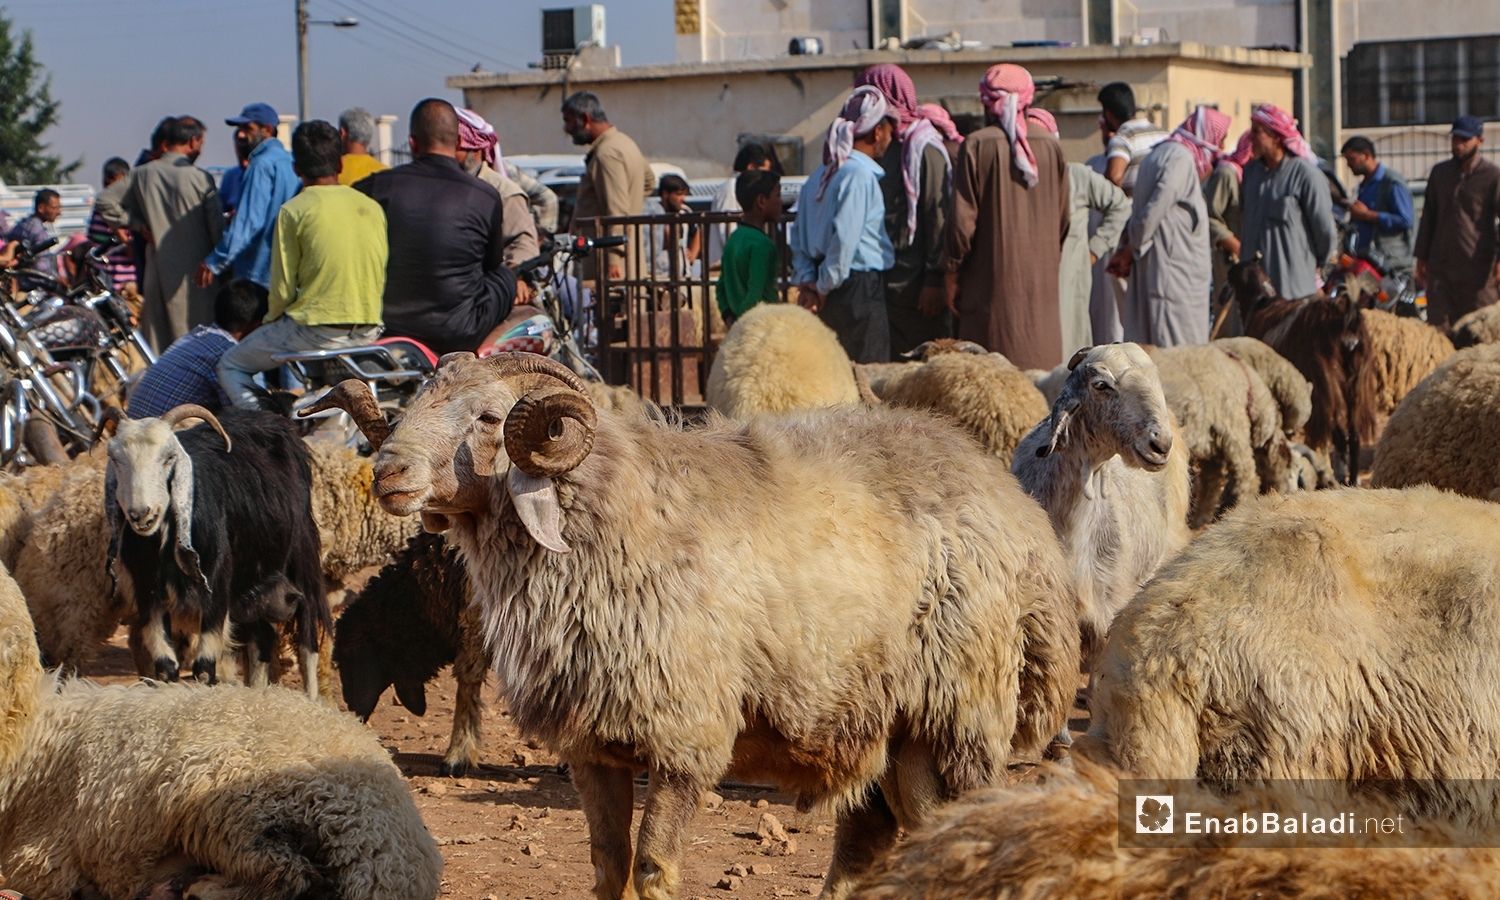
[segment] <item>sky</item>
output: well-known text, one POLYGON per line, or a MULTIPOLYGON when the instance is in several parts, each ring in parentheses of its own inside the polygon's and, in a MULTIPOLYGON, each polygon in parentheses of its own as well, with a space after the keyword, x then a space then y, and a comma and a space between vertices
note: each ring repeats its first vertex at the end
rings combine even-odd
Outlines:
MULTIPOLYGON (((0 0, 0 7, 15 31, 31 30, 38 57, 52 77, 52 96, 61 102, 60 122, 43 137, 66 162, 83 156, 84 166, 73 179, 98 185, 101 163, 115 154, 133 162, 156 122, 165 115, 191 113, 210 125, 200 165, 223 166, 233 163, 232 130, 222 122, 250 102, 268 102, 283 114, 296 114, 297 100, 294 0, 0 0)), ((540 9, 574 5, 562 0, 308 0, 312 20, 355 17, 362 23, 352 29, 313 25, 309 30, 309 116, 334 121, 342 109, 359 104, 377 114, 397 114, 396 143, 405 145, 405 117, 415 102, 430 95, 460 101, 460 93, 444 87, 445 76, 469 72, 476 62, 495 73, 519 69, 540 58, 540 9)), ((671 61, 675 50, 671 0, 607 0, 606 40, 621 46, 624 65, 671 61)), ((571 144, 558 126, 556 152, 572 152, 571 144)))

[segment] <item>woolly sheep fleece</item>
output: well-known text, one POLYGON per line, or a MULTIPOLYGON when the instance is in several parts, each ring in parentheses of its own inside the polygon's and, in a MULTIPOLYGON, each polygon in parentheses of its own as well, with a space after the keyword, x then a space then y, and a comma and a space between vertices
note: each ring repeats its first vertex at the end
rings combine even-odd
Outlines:
POLYGON ((993 455, 1009 466, 1014 450, 1024 436, 1049 413, 1047 401, 1024 373, 999 354, 946 353, 934 357, 888 388, 882 399, 891 406, 928 411, 950 419, 971 435, 993 455))
MULTIPOLYGON (((1401 491, 1352 489, 1267 497, 1236 510, 1189 545, 1117 616, 1096 674, 1089 732, 1076 746, 1085 755, 1147 778, 1201 778, 1213 784, 1248 778, 1391 779, 1490 779, 1500 767, 1500 653, 1500 506, 1421 487, 1401 491)), ((1412 791, 1410 809, 1488 826, 1500 821, 1498 798, 1479 783, 1448 782, 1448 787, 1412 791)))
MULTIPOLYGON (((1432 897, 1478 900, 1500 896, 1500 851, 1489 849, 1293 849, 1239 848, 1244 836, 1211 835, 1197 839, 1192 846, 1172 848, 1119 848, 1119 775, 1075 757, 1073 770, 1046 768, 1041 782, 975 792, 946 807, 935 822, 919 830, 886 859, 853 895, 860 900, 957 900, 1067 897, 1142 900, 1205 898, 1302 898, 1306 900, 1343 900, 1347 898, 1432 897)), ((1177 805, 1223 816, 1278 807, 1277 797, 1258 793, 1223 800, 1202 790, 1177 790, 1177 805)), ((1440 826, 1423 826, 1439 845, 1447 836, 1440 826)), ((1376 806, 1369 814, 1385 817, 1390 811, 1376 806)))
POLYGON ((850 361, 833 331, 821 322, 815 314, 795 304, 759 304, 736 321, 715 354, 705 395, 709 407, 734 419, 744 419, 760 413, 780 413, 861 402, 850 361))
POLYGON ((325 577, 338 584, 363 568, 385 564, 418 532, 418 523, 407 517, 395 517, 384 512, 372 498, 373 471, 371 462, 344 445, 321 440, 306 441, 311 456, 313 516, 320 532, 325 577))
POLYGON ((1454 345, 1459 348, 1488 343, 1500 343, 1500 302, 1480 308, 1463 316, 1452 327, 1451 334, 1454 345))
POLYGON ((1423 483, 1484 499, 1500 499, 1500 344, 1484 344, 1460 351, 1406 396, 1393 414, 1376 449, 1371 482, 1373 486, 1396 488, 1423 483))
MULTIPOLYGON (((1370 346, 1366 365, 1370 367, 1376 397, 1375 422, 1382 428, 1401 400, 1454 353, 1454 345, 1442 332, 1415 318, 1397 316, 1384 310, 1370 309, 1364 311, 1363 317, 1370 336, 1370 346)), ((1361 436, 1362 443, 1373 444, 1380 434, 1378 429, 1375 434, 1361 436)))
POLYGON ((412 801, 407 786, 375 736, 348 717, 286 690, 177 684, 102 687, 43 674, 22 597, 14 581, 0 572, 0 852, 0 869, 6 886, 45 900, 98 893, 115 898, 134 898, 168 867, 204 866, 244 898, 294 898, 306 895, 387 900, 435 897, 442 861, 412 801))
POLYGON ((1279 405, 1253 367, 1230 356, 1215 345, 1194 345, 1148 349, 1157 365, 1163 389, 1193 464, 1193 491, 1189 524, 1196 529, 1212 521, 1231 498, 1239 503, 1257 495, 1262 487, 1256 456, 1257 449, 1268 447, 1281 433, 1281 415, 1279 405))
POLYGON ((1290 436, 1301 432, 1311 415, 1312 386, 1294 365, 1269 345, 1258 339, 1249 337, 1233 337, 1214 340, 1212 344, 1242 361, 1259 375, 1278 405, 1282 430, 1290 436))

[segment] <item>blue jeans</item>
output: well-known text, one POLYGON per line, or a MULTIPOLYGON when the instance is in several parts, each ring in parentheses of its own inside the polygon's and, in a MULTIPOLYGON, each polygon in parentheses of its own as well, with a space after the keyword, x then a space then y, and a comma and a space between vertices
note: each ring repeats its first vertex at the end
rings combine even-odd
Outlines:
POLYGON ((374 342, 380 335, 382 326, 305 326, 284 315, 247 335, 221 357, 217 370, 222 387, 232 403, 237 406, 254 408, 259 405, 255 394, 256 374, 278 368, 273 356, 287 353, 326 350, 365 345, 374 342))

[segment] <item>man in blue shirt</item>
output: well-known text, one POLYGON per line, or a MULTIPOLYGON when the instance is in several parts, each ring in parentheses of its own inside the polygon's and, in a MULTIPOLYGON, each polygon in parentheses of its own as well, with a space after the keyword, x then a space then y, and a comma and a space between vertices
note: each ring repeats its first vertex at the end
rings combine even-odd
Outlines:
POLYGON ((892 141, 896 118, 878 89, 866 86, 856 89, 830 127, 826 139, 823 164, 809 174, 791 239, 794 280, 799 286, 799 303, 816 312, 834 331, 853 362, 885 362, 890 360, 890 333, 881 273, 894 265, 894 248, 884 226, 885 207, 880 182, 884 170, 874 161, 882 156, 892 141))
POLYGON ((227 269, 237 278, 244 278, 269 290, 272 234, 280 207, 299 191, 301 183, 294 171, 290 154, 276 137, 279 117, 269 104, 257 103, 246 106, 238 117, 226 118, 226 124, 235 126, 235 143, 249 148, 249 163, 244 173, 236 213, 214 249, 199 267, 194 280, 199 287, 208 287, 216 276, 227 269))
POLYGON ((269 306, 266 292, 246 281, 239 280, 223 287, 214 302, 214 324, 200 325, 176 341, 142 375, 129 394, 126 414, 133 419, 158 416, 183 403, 196 403, 214 411, 229 406, 229 399, 219 380, 217 366, 222 356, 240 340, 260 326, 269 306))
POLYGON ((1355 253, 1365 255, 1373 249, 1372 260, 1387 273, 1410 270, 1412 262, 1412 230, 1414 226, 1414 205, 1410 190, 1398 174, 1377 161, 1375 146, 1367 137, 1355 136, 1346 141, 1340 152, 1352 172, 1362 178, 1355 201, 1349 206, 1350 219, 1357 223, 1355 253))

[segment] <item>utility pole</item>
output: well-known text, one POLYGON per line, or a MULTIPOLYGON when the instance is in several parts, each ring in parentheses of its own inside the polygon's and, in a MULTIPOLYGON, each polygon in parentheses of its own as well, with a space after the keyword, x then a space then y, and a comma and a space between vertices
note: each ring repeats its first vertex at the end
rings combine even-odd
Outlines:
POLYGON ((295 0, 297 41, 298 91, 298 117, 299 123, 307 121, 309 67, 307 38, 309 14, 306 0, 295 0))

